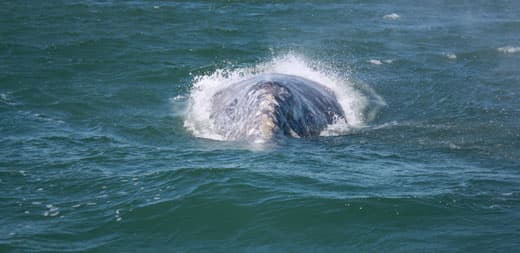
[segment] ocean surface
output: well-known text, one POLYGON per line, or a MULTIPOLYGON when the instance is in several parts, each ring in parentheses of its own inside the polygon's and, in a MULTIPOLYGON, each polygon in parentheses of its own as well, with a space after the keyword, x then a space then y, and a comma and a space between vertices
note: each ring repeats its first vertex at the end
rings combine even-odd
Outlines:
POLYGON ((0 252, 516 252, 520 247, 520 2, 515 0, 389 1, 378 0, 356 1, 0 1, 0 252), (348 126, 330 127, 318 137, 297 139, 285 138, 262 144, 228 141, 214 134, 208 114, 212 94, 228 84, 259 73, 277 73, 297 75, 332 87, 347 116, 348 126))

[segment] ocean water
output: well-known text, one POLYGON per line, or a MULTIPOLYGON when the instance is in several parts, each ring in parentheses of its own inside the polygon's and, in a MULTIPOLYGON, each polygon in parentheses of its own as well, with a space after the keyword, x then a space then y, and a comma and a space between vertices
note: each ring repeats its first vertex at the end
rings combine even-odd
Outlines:
POLYGON ((516 252, 520 245, 520 1, 334 1, 0 1, 0 252, 516 252), (300 75, 333 88, 350 121, 348 126, 332 126, 319 137, 281 140, 260 145, 222 140, 212 132, 207 114, 213 92, 245 77, 268 72, 300 75))

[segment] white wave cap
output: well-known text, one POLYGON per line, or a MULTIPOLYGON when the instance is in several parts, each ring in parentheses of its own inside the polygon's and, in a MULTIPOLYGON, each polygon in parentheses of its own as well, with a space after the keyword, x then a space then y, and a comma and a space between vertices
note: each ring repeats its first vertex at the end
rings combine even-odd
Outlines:
POLYGON ((509 54, 516 53, 520 52, 520 47, 506 46, 502 47, 496 49, 500 52, 509 54))
POLYGON ((385 101, 367 85, 352 83, 346 75, 341 76, 335 71, 331 71, 329 67, 320 62, 311 61, 300 55, 291 52, 258 64, 254 67, 219 69, 210 74, 198 76, 194 78, 185 116, 184 126, 197 137, 219 140, 226 140, 216 132, 213 121, 210 117, 213 95, 235 83, 251 78, 259 74, 275 73, 299 76, 322 84, 333 91, 344 112, 347 123, 337 123, 330 126, 321 133, 321 135, 336 135, 347 134, 353 130, 363 127, 374 118, 381 107, 386 105, 385 101))
POLYGON ((444 56, 448 57, 447 58, 452 60, 457 59, 457 55, 453 53, 444 53, 444 56))
POLYGON ((368 61, 370 63, 376 65, 381 65, 382 64, 381 60, 376 59, 372 59, 368 61))
POLYGON ((393 13, 385 15, 382 17, 387 20, 396 20, 400 18, 400 16, 396 13, 393 13))

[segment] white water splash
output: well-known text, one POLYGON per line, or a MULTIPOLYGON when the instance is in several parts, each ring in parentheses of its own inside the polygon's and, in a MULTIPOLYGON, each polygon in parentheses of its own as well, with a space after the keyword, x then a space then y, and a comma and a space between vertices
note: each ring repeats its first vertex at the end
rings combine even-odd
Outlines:
POLYGON ((214 94, 230 85, 255 76, 259 74, 276 73, 299 76, 319 83, 329 88, 334 92, 339 103, 343 109, 348 123, 341 123, 333 124, 323 131, 320 135, 338 135, 347 134, 354 129, 360 128, 373 119, 381 107, 386 105, 382 98, 366 85, 352 83, 348 78, 340 75, 321 62, 311 61, 300 55, 293 53, 288 53, 251 67, 219 69, 210 74, 195 77, 193 83, 185 117, 184 126, 197 137, 219 140, 226 140, 223 136, 219 135, 215 130, 213 122, 210 118, 212 104, 211 101, 214 94))

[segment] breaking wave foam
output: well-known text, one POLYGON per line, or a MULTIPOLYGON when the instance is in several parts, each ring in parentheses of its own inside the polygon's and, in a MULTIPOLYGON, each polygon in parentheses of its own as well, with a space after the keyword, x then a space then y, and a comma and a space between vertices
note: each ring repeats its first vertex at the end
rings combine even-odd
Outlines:
POLYGON ((225 140, 225 138, 217 133, 210 117, 213 95, 219 91, 237 82, 254 77, 255 75, 267 73, 278 73, 299 76, 319 83, 329 88, 334 92, 339 103, 343 109, 348 123, 338 123, 331 125, 320 134, 326 136, 347 134, 354 130, 363 127, 374 118, 381 107, 386 105, 383 99, 369 87, 365 85, 351 82, 348 75, 340 76, 337 71, 331 71, 329 67, 318 61, 311 61, 300 55, 293 53, 288 53, 250 67, 217 69, 212 73, 194 77, 187 108, 184 125, 194 136, 204 138, 219 140, 225 140))

